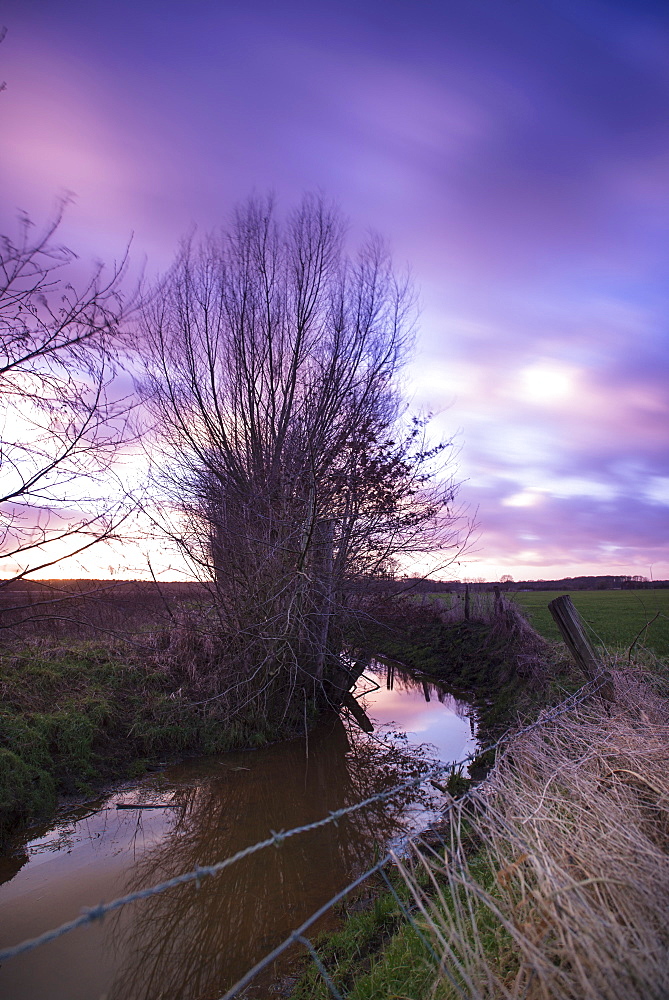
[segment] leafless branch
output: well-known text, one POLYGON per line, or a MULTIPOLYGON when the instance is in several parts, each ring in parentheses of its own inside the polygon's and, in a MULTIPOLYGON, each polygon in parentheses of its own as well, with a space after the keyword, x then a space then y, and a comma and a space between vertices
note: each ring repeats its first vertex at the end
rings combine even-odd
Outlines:
POLYGON ((453 506, 457 488, 451 475, 442 475, 449 445, 429 446, 425 419, 408 420, 401 405, 399 377, 412 345, 416 303, 408 277, 397 276, 382 240, 371 236, 353 258, 344 253, 345 226, 337 209, 308 195, 282 225, 271 200, 252 200, 237 210, 228 231, 184 244, 174 266, 154 294, 144 313, 142 352, 147 359, 141 393, 161 433, 155 478, 162 506, 154 519, 177 545, 210 594, 207 615, 220 640, 217 658, 209 649, 207 661, 219 685, 231 663, 238 664, 228 688, 238 690, 236 675, 254 679, 255 692, 304 705, 306 690, 317 703, 341 682, 340 655, 348 620, 356 614, 356 596, 367 579, 391 574, 398 558, 429 552, 457 551, 462 523, 453 506))

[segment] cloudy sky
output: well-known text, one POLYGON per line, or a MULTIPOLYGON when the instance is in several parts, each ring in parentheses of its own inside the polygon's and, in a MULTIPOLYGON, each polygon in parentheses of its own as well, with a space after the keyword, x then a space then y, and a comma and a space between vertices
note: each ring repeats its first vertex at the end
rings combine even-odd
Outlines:
POLYGON ((669 578, 669 5, 641 0, 419 0, 274 2, 209 0, 99 3, 67 0, 4 0, 1 17, 8 30, 0 51, 0 77, 8 84, 0 99, 0 220, 5 232, 19 208, 46 221, 60 193, 76 194, 60 236, 83 257, 118 258, 133 232, 133 258, 153 273, 168 265, 180 236, 195 225, 205 230, 224 220, 237 200, 272 189, 286 206, 307 190, 320 189, 340 203, 356 235, 374 227, 388 238, 397 264, 411 264, 423 309, 409 387, 415 407, 432 410, 440 433, 459 435, 461 495, 478 514, 480 540, 463 576, 534 578, 609 572, 669 578))

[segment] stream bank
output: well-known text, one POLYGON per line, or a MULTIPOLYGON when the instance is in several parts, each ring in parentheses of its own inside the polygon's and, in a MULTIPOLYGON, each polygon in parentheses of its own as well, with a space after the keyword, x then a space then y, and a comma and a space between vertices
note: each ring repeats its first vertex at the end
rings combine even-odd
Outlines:
MULTIPOLYGON (((669 794, 669 708, 656 688, 667 676, 666 662, 656 677, 610 658, 611 678, 604 694, 591 683, 512 737, 509 753, 500 755, 484 794, 452 803, 448 836, 437 851, 416 842, 410 855, 398 858, 392 877, 392 891, 379 896, 365 914, 355 914, 355 900, 342 930, 316 941, 315 951, 335 989, 352 1000, 380 1000, 387 997, 438 997, 442 1000, 486 1000, 491 996, 561 1000, 596 996, 604 1000, 664 1000, 669 992, 669 933, 666 915, 669 881, 666 801, 669 794), (363 948, 356 948, 355 932, 359 933, 363 948)), ((330 1000, 332 994, 312 959, 307 959, 303 975, 289 993, 296 1000, 330 1000)))
POLYGON ((138 777, 150 770, 186 755, 207 755, 236 748, 257 747, 289 735, 280 728, 223 721, 213 712, 194 702, 183 689, 176 689, 171 677, 150 660, 137 658, 124 643, 69 642, 54 649, 42 649, 36 644, 18 653, 4 653, 0 659, 0 847, 17 830, 53 813, 59 800, 89 797, 109 783, 138 777))
MULTIPOLYGON (((37 643, 0 655, 0 847, 14 831, 51 814, 62 797, 88 797, 109 783, 139 777, 148 770, 187 755, 205 755, 233 749, 255 748, 295 735, 295 726, 273 725, 260 718, 231 721, 217 714, 217 703, 195 698, 151 658, 141 658, 124 643, 79 642, 69 639, 53 649, 37 643)), ((450 633, 437 622, 425 622, 419 608, 409 607, 409 620, 400 632, 395 623, 379 624, 364 637, 366 647, 378 650, 455 689, 464 689, 477 705, 482 727, 487 727, 496 713, 503 712, 502 699, 513 699, 523 686, 523 679, 514 675, 503 654, 503 642, 486 640, 488 626, 475 622, 463 623, 450 633), (505 685, 498 684, 505 671, 511 671, 505 685)), ((298 732, 321 724, 311 717, 299 723, 298 732)))
POLYGON ((416 673, 467 693, 467 697, 476 707, 482 742, 488 742, 515 722, 518 716, 552 700, 554 685, 559 684, 562 689, 576 688, 581 680, 573 666, 534 631, 516 607, 504 602, 496 613, 474 620, 443 620, 437 605, 422 606, 419 613, 402 617, 377 611, 375 620, 367 623, 359 640, 363 648, 371 649, 403 664, 416 673))
MULTIPOLYGON (((373 698, 380 692, 394 698, 413 683, 412 699, 406 699, 404 717, 393 707, 392 718, 402 732, 415 734, 409 753, 401 740, 380 745, 377 732, 368 739, 333 715, 328 726, 323 719, 306 737, 243 753, 239 751, 180 764, 100 802, 26 843, 23 857, 10 859, 9 881, 0 888, 0 903, 12 896, 9 941, 38 932, 52 923, 43 912, 43 926, 30 925, 37 908, 32 901, 59 884, 70 895, 69 907, 93 903, 88 890, 95 884, 97 898, 108 898, 232 853, 267 834, 337 810, 426 769, 430 758, 414 744, 435 741, 417 712, 446 711, 462 726, 456 747, 439 752, 440 759, 462 759, 472 748, 472 704, 447 693, 436 675, 445 675, 459 688, 485 682, 485 696, 477 700, 476 716, 491 728, 489 695, 500 694, 502 684, 519 693, 528 684, 522 643, 511 644, 508 627, 482 622, 455 623, 455 629, 423 618, 398 629, 396 622, 377 625, 380 648, 419 668, 422 675, 408 679, 399 666, 372 665, 370 692, 357 691, 370 714, 374 714, 373 698), (92 867, 97 874, 92 881, 72 875, 92 867), (116 809, 144 803, 160 807, 150 810, 116 809), (24 922, 13 916, 22 897, 24 922), (114 860, 132 855, 131 867, 114 860), (298 813, 285 811, 295 803, 298 813)), ((85 932, 92 945, 90 965, 80 975, 85 997, 105 990, 113 1000, 152 998, 163 985, 166 960, 179 995, 218 995, 210 983, 230 983, 281 936, 372 863, 385 846, 402 845, 412 832, 438 820, 444 795, 428 787, 417 796, 386 803, 325 828, 310 861, 309 835, 288 840, 288 851, 263 856, 260 868, 230 869, 231 879, 218 877, 195 894, 187 885, 143 905, 136 925, 130 907, 110 922, 112 937, 96 925, 85 932), (220 906, 231 900, 237 923, 240 898, 253 901, 241 940, 233 935, 236 966, 220 967, 221 955, 229 954, 230 917, 223 918, 220 906), (168 944, 158 946, 153 931, 168 944)), ((374 886, 366 888, 316 929, 331 931, 351 935, 351 927, 370 942, 370 956, 378 943, 405 939, 398 903, 374 886)), ((56 943, 46 964, 33 966, 29 955, 12 961, 12 996, 33 996, 53 977, 54 957, 69 1000, 79 996, 66 971, 79 967, 76 933, 56 943)), ((261 997, 285 974, 277 967, 259 986, 261 997)), ((57 924, 65 915, 58 889, 53 897, 57 924)), ((169 703, 169 693, 163 688, 158 694, 169 703)))
MULTIPOLYGON (((231 855, 275 831, 304 824, 388 790, 424 772, 436 758, 421 743, 440 743, 436 756, 442 759, 460 758, 476 747, 471 706, 436 683, 413 682, 399 670, 389 675, 383 664, 371 664, 356 692, 377 724, 369 737, 332 714, 307 736, 248 751, 234 751, 175 765, 61 818, 61 822, 34 835, 9 862, 5 884, 0 887, 0 936, 5 945, 29 937, 76 915, 80 907, 136 890, 231 855)), ((250 856, 195 889, 188 884, 114 913, 105 920, 6 963, 0 970, 0 989, 17 1000, 47 993, 53 998, 80 1000, 105 993, 114 1000, 150 1000, 161 995, 168 980, 171 995, 187 998, 218 996, 242 973, 304 919, 372 863, 378 851, 401 846, 409 835, 436 818, 441 796, 429 786, 381 800, 336 822, 250 856)), ((280 972, 277 968, 259 986, 263 997, 280 972)), ((337 926, 337 915, 325 917, 318 930, 337 926)))

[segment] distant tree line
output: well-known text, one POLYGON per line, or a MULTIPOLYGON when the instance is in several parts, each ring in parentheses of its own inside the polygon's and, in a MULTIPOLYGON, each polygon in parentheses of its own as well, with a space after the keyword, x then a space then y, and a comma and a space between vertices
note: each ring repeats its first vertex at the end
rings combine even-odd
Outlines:
POLYGON ((601 575, 572 577, 549 580, 514 581, 509 579, 498 581, 486 581, 479 579, 474 581, 440 580, 413 578, 393 581, 392 588, 398 591, 402 590, 423 593, 463 592, 468 586, 472 591, 491 590, 496 586, 507 591, 513 591, 596 590, 637 589, 663 589, 669 587, 669 580, 654 580, 638 575, 601 575))

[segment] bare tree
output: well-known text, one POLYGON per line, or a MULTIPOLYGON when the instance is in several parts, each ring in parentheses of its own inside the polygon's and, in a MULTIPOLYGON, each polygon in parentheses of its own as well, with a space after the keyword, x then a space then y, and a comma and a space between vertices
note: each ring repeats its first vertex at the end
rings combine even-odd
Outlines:
POLYGON ((99 264, 79 288, 70 280, 75 254, 54 242, 64 206, 43 233, 37 233, 27 217, 21 217, 18 240, 5 236, 0 241, 0 568, 2 586, 49 567, 111 535, 125 514, 124 504, 111 485, 111 463, 123 435, 125 404, 114 397, 111 388, 124 304, 119 290, 126 262, 107 275, 99 264))
POLYGON ((456 531, 448 506, 455 492, 451 482, 431 486, 428 473, 435 451, 426 450, 420 420, 402 429, 398 377, 411 345, 414 302, 409 282, 396 276, 382 241, 372 236, 353 258, 344 253, 344 227, 338 212, 316 197, 307 197, 281 227, 271 201, 251 200, 237 211, 229 229, 197 244, 187 242, 145 314, 144 349, 148 356, 144 395, 155 415, 163 443, 158 462, 163 508, 176 516, 161 522, 209 589, 210 597, 208 627, 219 637, 218 652, 210 652, 210 663, 219 684, 236 670, 234 708, 250 701, 273 714, 294 714, 296 702, 318 700, 341 681, 341 652, 345 622, 353 607, 354 581, 389 572, 397 556, 454 544, 456 531))

